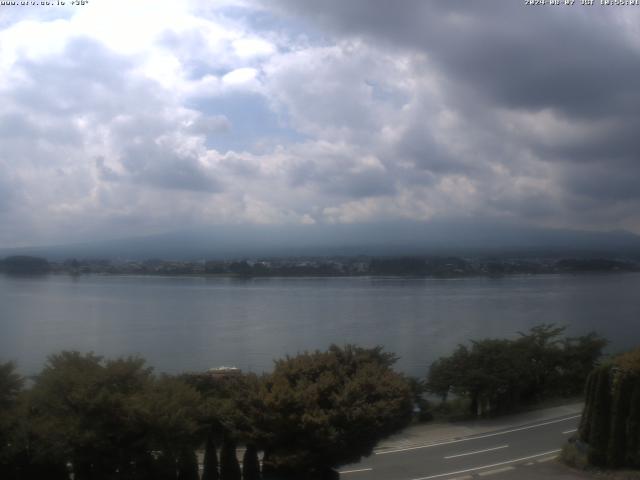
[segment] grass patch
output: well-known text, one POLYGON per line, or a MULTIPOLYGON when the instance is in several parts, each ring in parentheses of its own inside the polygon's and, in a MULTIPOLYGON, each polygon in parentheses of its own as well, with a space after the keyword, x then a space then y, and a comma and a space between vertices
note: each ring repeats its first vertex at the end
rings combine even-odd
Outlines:
POLYGON ((587 459, 586 446, 581 446, 580 442, 574 437, 563 447, 560 456, 560 460, 566 465, 577 470, 590 473, 593 478, 600 478, 610 480, 640 480, 640 470, 635 470, 621 469, 617 470, 597 468, 589 464, 587 459))
POLYGON ((588 470, 590 466, 587 459, 587 454, 579 449, 575 441, 570 441, 563 446, 560 456, 561 460, 568 466, 582 470, 588 470))

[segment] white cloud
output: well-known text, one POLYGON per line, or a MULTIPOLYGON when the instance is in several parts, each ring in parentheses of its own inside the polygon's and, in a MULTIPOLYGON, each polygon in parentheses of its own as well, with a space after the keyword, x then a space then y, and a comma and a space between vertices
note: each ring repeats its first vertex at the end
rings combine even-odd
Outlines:
POLYGON ((226 74, 222 78, 223 85, 233 88, 236 87, 258 86, 256 79, 258 73, 255 68, 245 67, 236 69, 226 74))
POLYGON ((240 38, 232 41, 232 45, 235 52, 239 57, 247 59, 248 58, 261 57, 268 56, 276 52, 276 48, 272 43, 260 38, 240 38))
POLYGON ((526 219, 534 224, 558 226, 640 226, 637 196, 623 176, 599 168, 600 151, 573 152, 579 145, 600 145, 621 129, 622 118, 576 118, 553 107, 532 109, 491 102, 449 72, 430 53, 356 35, 313 37, 277 27, 252 28, 251 14, 269 15, 268 8, 248 2, 221 2, 205 5, 200 2, 93 0, 89 6, 58 17, 15 16, 0 27, 0 221, 12 228, 3 229, 0 245, 68 240, 70 231, 80 239, 168 230, 190 225, 234 223, 342 223, 402 219, 425 220, 436 217, 485 215, 526 219), (582 159, 583 152, 590 166, 578 171, 571 165, 555 163, 554 155, 582 159), (590 181, 592 175, 625 188, 609 189, 590 181), (599 196, 613 199, 605 207, 593 199, 599 196), (235 139, 234 148, 220 146, 229 138, 235 139))

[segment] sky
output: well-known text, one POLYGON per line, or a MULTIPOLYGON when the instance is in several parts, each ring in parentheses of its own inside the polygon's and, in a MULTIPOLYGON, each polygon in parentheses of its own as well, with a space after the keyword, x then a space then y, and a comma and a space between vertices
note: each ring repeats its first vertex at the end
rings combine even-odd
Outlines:
POLYGON ((425 223, 450 219, 596 231, 623 230, 640 233, 640 6, 526 5, 524 1, 259 0, 89 0, 83 5, 0 5, 0 247, 58 244, 153 234, 191 228, 247 225, 292 226, 381 225, 399 221, 425 223))

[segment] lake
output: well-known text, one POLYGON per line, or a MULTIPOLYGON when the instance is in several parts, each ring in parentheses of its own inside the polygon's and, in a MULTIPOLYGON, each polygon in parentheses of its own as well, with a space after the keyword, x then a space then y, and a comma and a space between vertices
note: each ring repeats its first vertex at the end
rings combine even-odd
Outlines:
POLYGON ((400 356, 397 368, 414 375, 424 375, 433 359, 450 353, 459 342, 489 337, 512 337, 534 325, 549 322, 567 326, 570 336, 594 330, 611 340, 611 352, 640 345, 640 274, 631 274, 518 276, 498 278, 422 279, 363 277, 329 278, 206 278, 182 277, 88 276, 0 277, 0 361, 15 360, 21 372, 28 374, 38 372, 48 355, 64 349, 92 351, 105 356, 142 355, 156 370, 174 373, 226 365, 256 372, 269 371, 275 358, 305 350, 324 349, 332 343, 371 346, 379 344, 400 356))

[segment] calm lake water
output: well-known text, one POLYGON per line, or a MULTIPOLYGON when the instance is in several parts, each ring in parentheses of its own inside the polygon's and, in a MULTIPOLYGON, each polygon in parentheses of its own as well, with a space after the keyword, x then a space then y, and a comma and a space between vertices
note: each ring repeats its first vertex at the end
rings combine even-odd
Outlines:
POLYGON ((567 275, 450 279, 346 278, 265 278, 251 279, 217 278, 102 276, 20 278, 0 276, 0 361, 15 360, 23 373, 35 373, 42 367, 47 355, 68 348, 110 356, 141 354, 159 371, 177 372, 230 364, 253 372, 270 371, 273 359, 308 349, 323 349, 332 343, 356 343, 365 347, 381 344, 401 357, 397 367, 414 375, 424 375, 431 361, 451 351, 459 343, 470 339, 516 336, 516 332, 544 322, 566 325, 571 336, 594 330, 610 339, 612 352, 640 344, 640 274, 580 275, 567 275))

